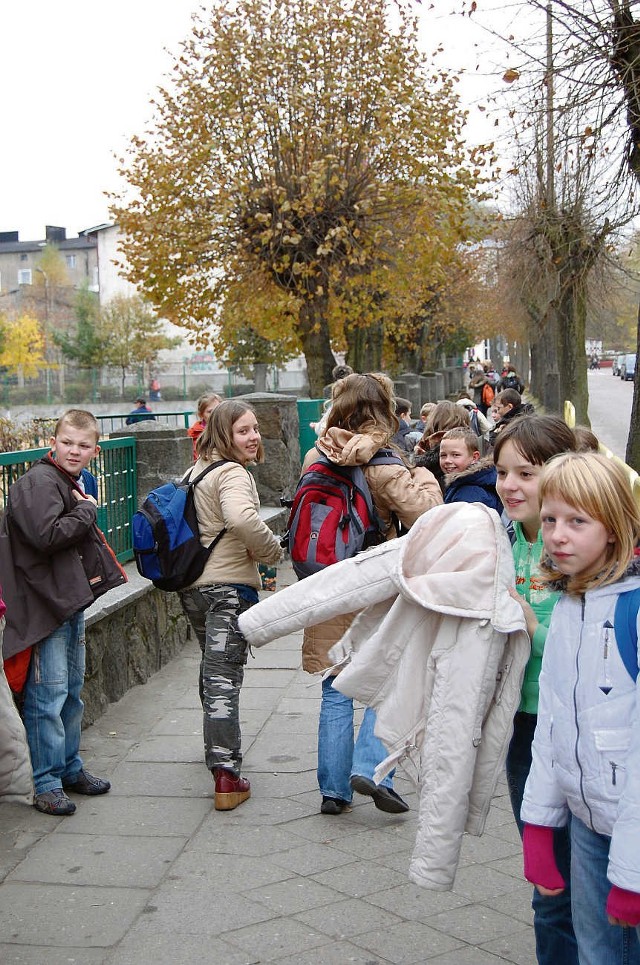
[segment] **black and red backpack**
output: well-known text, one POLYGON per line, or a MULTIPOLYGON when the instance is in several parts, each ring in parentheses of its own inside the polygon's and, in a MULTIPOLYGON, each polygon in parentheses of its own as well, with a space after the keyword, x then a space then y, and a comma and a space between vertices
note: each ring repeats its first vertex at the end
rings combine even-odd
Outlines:
MULTIPOLYGON (((300 580, 332 564, 352 557, 363 550, 385 540, 384 524, 377 514, 362 466, 339 466, 320 453, 301 477, 295 492, 289 517, 287 539, 294 570, 300 580)), ((388 449, 380 449, 367 465, 404 465, 401 458, 388 449)))

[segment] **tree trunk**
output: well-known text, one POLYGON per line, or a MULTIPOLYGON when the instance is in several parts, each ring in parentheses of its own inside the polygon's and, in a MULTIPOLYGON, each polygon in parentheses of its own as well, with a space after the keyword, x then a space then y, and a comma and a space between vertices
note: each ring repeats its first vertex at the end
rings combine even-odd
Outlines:
POLYGON ((376 323, 367 327, 355 326, 347 331, 347 341, 348 347, 346 355, 346 361, 357 373, 379 371, 382 367, 382 352, 384 340, 384 330, 383 323, 376 323))
POLYGON ((587 367, 585 340, 586 308, 586 295, 584 290, 586 279, 581 266, 570 260, 564 271, 560 273, 560 302, 558 306, 558 326, 560 357, 559 361, 561 404, 560 414, 562 414, 565 400, 571 400, 575 408, 576 423, 589 426, 588 404, 587 367))
MULTIPOLYGON (((626 451, 626 461, 629 466, 637 472, 640 472, 640 382, 638 376, 638 366, 637 364, 634 379, 634 392, 631 415, 629 433, 626 451)), ((640 307, 639 305, 637 333, 636 357, 640 359, 640 307)))
POLYGON ((332 370, 336 364, 336 360, 331 349, 329 330, 327 319, 327 300, 325 296, 305 302, 300 310, 299 319, 301 340, 307 366, 310 397, 315 398, 322 398, 324 387, 332 382, 332 370))
POLYGON ((267 392, 267 379, 268 365, 265 363, 255 363, 253 368, 254 380, 254 392, 267 392))

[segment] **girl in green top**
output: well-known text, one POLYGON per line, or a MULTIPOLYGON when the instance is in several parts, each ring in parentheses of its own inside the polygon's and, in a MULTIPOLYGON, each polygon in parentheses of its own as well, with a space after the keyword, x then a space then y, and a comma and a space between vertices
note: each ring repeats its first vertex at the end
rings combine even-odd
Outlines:
MULTIPOLYGON (((526 415, 517 419, 497 436, 494 453, 497 476, 496 487, 507 515, 514 525, 512 539, 517 586, 513 592, 523 609, 532 646, 530 658, 526 667, 519 710, 514 720, 514 730, 507 757, 507 778, 512 808, 521 834, 520 810, 526 781, 531 765, 531 748, 537 719, 538 699, 538 682, 544 645, 552 611, 559 596, 539 581, 538 568, 542 548, 538 484, 544 463, 553 456, 577 448, 573 433, 561 418, 550 416, 526 415)), ((538 965, 578 965, 577 948, 571 918, 570 892, 568 888, 556 897, 541 896, 535 889, 532 901, 538 965)), ((569 836, 566 828, 555 832, 554 844, 557 863, 569 881, 569 836)))

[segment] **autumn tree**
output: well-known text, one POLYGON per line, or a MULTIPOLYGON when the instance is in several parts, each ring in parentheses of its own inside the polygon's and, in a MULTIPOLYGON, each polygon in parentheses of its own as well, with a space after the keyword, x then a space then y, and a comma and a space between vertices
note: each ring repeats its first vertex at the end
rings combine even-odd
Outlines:
POLYGON ((24 378, 34 378, 45 364, 43 332, 37 319, 31 315, 25 314, 6 324, 4 331, 3 349, 0 353, 0 366, 18 375, 19 384, 24 385, 24 378))
POLYGON ((116 294, 102 310, 101 318, 104 341, 102 357, 105 364, 120 368, 121 374, 121 390, 124 397, 126 376, 128 371, 137 367, 151 366, 156 361, 161 350, 174 347, 181 340, 168 337, 162 330, 162 324, 153 311, 137 296, 130 297, 116 294))
POLYGON ((465 118, 459 107, 452 79, 435 71, 418 47, 416 22, 395 5, 393 28, 385 0, 238 0, 229 0, 198 16, 167 86, 157 94, 154 122, 144 136, 136 137, 120 169, 127 185, 114 200, 112 214, 123 230, 128 274, 164 316, 205 340, 216 323, 224 321, 229 301, 244 305, 251 316, 254 291, 270 292, 282 309, 259 334, 297 344, 306 356, 311 392, 317 394, 330 380, 334 344, 342 348, 346 335, 340 321, 332 329, 329 306, 351 278, 396 265, 406 251, 397 234, 421 207, 427 190, 435 216, 428 229, 435 239, 442 225, 459 227, 477 174, 468 165, 460 138, 465 118))

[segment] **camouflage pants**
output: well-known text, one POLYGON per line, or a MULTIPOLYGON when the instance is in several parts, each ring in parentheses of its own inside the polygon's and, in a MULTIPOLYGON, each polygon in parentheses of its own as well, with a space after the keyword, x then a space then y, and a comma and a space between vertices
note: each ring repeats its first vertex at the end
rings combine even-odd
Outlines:
POLYGON ((231 585, 200 586, 180 593, 183 609, 197 637, 202 653, 199 678, 200 697, 203 709, 203 731, 206 766, 211 770, 219 766, 225 766, 239 775, 242 761, 239 713, 239 696, 248 654, 248 644, 237 628, 236 617, 252 604, 240 597, 237 590, 231 585))

